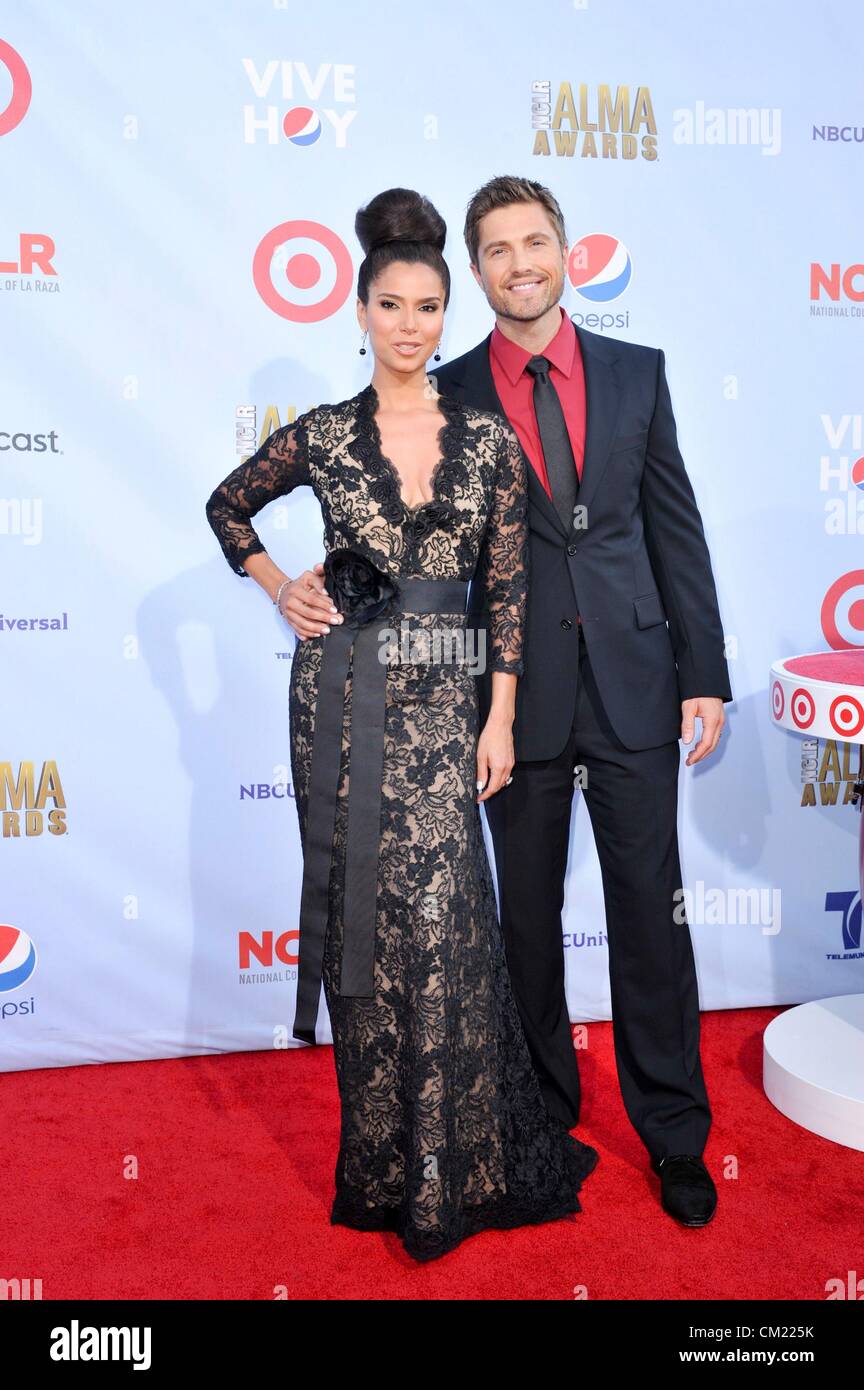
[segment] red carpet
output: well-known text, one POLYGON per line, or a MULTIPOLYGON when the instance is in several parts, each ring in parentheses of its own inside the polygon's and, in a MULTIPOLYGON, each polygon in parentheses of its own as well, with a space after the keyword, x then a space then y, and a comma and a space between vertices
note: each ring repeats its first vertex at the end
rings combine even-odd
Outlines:
POLYGON ((588 1050, 579 1054, 585 1101, 578 1135, 600 1149, 600 1162, 580 1194, 583 1211, 567 1220, 510 1232, 484 1232, 436 1262, 417 1266, 393 1236, 330 1227, 329 1208, 338 1136, 338 1102, 330 1047, 0 1074, 0 1152, 8 1197, 0 1231, 0 1278, 42 1278, 42 1299, 272 1299, 281 1287, 289 1299, 571 1299, 582 1285, 591 1300, 722 1298, 824 1300, 826 1281, 864 1272, 864 1155, 806 1133, 774 1111, 761 1089, 761 1035, 777 1008, 703 1014, 702 1058, 715 1121, 704 1157, 719 1189, 718 1215, 705 1229, 682 1229, 661 1210, 658 1183, 623 1109, 613 1062, 611 1024, 590 1024, 588 1050))

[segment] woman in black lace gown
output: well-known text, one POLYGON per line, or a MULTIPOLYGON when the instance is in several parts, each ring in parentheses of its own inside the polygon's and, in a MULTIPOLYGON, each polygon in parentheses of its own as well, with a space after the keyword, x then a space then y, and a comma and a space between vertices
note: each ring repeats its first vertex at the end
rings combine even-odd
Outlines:
POLYGON ((326 583, 344 622, 298 643, 290 681, 291 760, 304 861, 296 1035, 312 1042, 321 981, 330 1017, 341 1106, 341 1136, 331 1221, 364 1230, 395 1230, 418 1261, 439 1257, 473 1232, 546 1221, 581 1211, 576 1192, 597 1161, 597 1151, 572 1137, 545 1109, 510 986, 478 802, 502 782, 501 729, 480 734, 464 593, 478 565, 484 566, 490 596, 487 658, 511 694, 519 673, 525 604, 527 504, 524 455, 505 419, 432 393, 423 366, 439 336, 449 292, 442 220, 427 201, 406 190, 387 190, 358 215, 357 231, 367 253, 358 281, 358 317, 372 335, 376 381, 416 387, 404 402, 435 410, 439 458, 426 486, 430 499, 407 505, 400 472, 383 452, 375 384, 336 404, 318 406, 279 430, 212 492, 206 511, 229 565, 241 577, 254 572, 273 598, 279 573, 269 559, 244 563, 265 550, 249 520, 268 502, 302 484, 313 488, 325 525, 326 583), (438 312, 425 315, 402 307, 419 282, 436 291, 438 312), (399 333, 423 341, 413 358, 394 349, 399 333), (496 768, 478 799, 478 766, 496 768))

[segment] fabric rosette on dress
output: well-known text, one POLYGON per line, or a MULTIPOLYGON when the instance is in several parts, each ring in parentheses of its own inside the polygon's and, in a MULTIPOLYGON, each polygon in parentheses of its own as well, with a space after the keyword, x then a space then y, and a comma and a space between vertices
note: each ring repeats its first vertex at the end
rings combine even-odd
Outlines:
POLYGON ((323 568, 325 588, 348 626, 361 627, 391 612, 399 597, 400 589, 395 579, 377 566, 362 552, 353 548, 343 547, 331 551, 326 555, 323 568))

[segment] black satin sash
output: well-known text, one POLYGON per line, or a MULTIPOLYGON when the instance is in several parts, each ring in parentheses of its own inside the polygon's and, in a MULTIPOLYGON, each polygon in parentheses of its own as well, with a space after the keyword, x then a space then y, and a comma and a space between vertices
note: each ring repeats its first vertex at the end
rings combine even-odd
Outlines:
POLYGON ((396 626, 396 620, 412 613, 464 613, 468 581, 424 578, 399 579, 399 601, 393 612, 360 627, 335 623, 324 639, 312 747, 300 915, 299 965, 293 1037, 314 1044, 321 985, 344 714, 346 680, 353 650, 352 693, 343 937, 339 995, 366 998, 373 996, 376 908, 386 706, 387 661, 379 661, 381 629, 396 626))

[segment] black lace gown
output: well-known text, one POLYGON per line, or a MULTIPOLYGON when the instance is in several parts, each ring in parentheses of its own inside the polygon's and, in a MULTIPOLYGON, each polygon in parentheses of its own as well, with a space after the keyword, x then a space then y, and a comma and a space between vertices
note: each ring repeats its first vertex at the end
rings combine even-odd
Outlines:
MULTIPOLYGON (((342 932, 351 681, 347 682, 323 974, 341 1104, 341 1131, 331 1221, 361 1230, 395 1230, 414 1259, 441 1256, 473 1232, 549 1221, 581 1210, 576 1192, 597 1161, 597 1151, 577 1140, 545 1109, 511 990, 476 793, 477 700, 474 677, 467 662, 401 662, 388 666, 375 933, 374 998, 346 998, 337 991, 342 932)), ((323 512, 326 551, 351 546, 392 576, 469 580, 481 564, 489 597, 489 649, 485 656, 492 669, 520 674, 526 590, 527 522, 525 460, 515 435, 503 418, 442 396, 437 403, 443 417, 431 501, 409 508, 403 501, 398 473, 382 452, 372 384, 347 401, 314 408, 272 434, 252 458, 228 475, 207 501, 207 516, 232 570, 246 577, 241 561, 264 548, 249 520, 268 502, 300 485, 312 486, 323 512)), ((321 657, 327 635, 301 640, 294 655, 289 696, 292 770, 301 839, 305 848, 311 749, 321 657)), ((412 627, 465 628, 465 614, 412 614, 412 627)))

